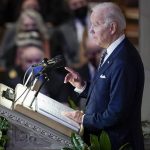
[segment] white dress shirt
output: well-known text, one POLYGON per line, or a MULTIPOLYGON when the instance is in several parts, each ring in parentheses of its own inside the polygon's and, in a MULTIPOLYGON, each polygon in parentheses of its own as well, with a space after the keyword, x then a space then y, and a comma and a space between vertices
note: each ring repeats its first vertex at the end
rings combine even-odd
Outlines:
POLYGON ((107 55, 105 56, 102 66, 104 63, 112 53, 119 44, 124 40, 125 36, 124 34, 122 35, 115 41, 107 48, 107 55))

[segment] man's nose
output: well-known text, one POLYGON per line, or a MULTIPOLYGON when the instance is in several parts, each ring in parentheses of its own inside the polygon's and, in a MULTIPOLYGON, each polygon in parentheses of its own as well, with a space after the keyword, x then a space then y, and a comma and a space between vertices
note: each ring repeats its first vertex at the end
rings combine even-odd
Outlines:
POLYGON ((90 30, 90 34, 94 34, 95 32, 92 26, 91 25, 89 32, 90 30))

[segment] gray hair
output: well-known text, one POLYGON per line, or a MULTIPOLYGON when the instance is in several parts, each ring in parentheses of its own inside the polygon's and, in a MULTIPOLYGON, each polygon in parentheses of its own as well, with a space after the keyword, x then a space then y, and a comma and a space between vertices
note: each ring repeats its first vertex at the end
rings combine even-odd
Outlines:
POLYGON ((124 16, 121 10, 118 5, 114 4, 116 3, 108 2, 105 2, 101 3, 94 7, 92 10, 95 11, 95 10, 100 12, 101 13, 103 9, 104 11, 103 15, 104 19, 104 24, 105 22, 107 26, 108 25, 112 22, 114 21, 118 23, 119 30, 122 31, 126 28, 126 21, 124 16))
POLYGON ((19 33, 22 25, 22 22, 23 18, 27 16, 33 19, 33 21, 34 19, 36 23, 39 31, 45 39, 48 39, 49 37, 46 25, 45 24, 41 15, 36 11, 32 9, 25 9, 21 14, 17 22, 16 28, 17 32, 18 33, 19 33))

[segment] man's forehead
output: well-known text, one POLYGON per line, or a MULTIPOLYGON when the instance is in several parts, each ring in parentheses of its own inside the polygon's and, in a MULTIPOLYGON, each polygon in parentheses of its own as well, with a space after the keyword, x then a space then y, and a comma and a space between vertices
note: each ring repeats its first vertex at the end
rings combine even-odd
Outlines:
POLYGON ((91 14, 90 18, 91 22, 97 22, 102 21, 104 17, 103 18, 104 15, 102 14, 104 13, 98 10, 93 10, 91 13, 91 14))

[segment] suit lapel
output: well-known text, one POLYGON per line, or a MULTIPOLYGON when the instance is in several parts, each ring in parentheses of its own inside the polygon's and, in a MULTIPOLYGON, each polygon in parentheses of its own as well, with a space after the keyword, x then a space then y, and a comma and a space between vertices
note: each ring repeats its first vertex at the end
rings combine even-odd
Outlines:
POLYGON ((102 75, 104 71, 108 69, 106 68, 109 68, 111 66, 112 62, 109 61, 109 63, 107 62, 108 63, 105 62, 102 67, 98 70, 97 71, 95 74, 95 76, 91 85, 90 86, 90 90, 89 88, 87 99, 87 103, 85 104, 87 104, 91 93, 94 87, 96 82, 100 77, 101 73, 102 75))
POLYGON ((95 75, 94 79, 91 85, 90 86, 88 93, 86 105, 87 105, 92 91, 94 88, 96 82, 102 73, 103 74, 110 66, 111 68, 111 66, 113 63, 113 61, 117 56, 122 49, 124 45, 124 43, 128 40, 125 38, 117 47, 108 58, 104 63, 99 69, 99 71, 98 69, 95 75))

